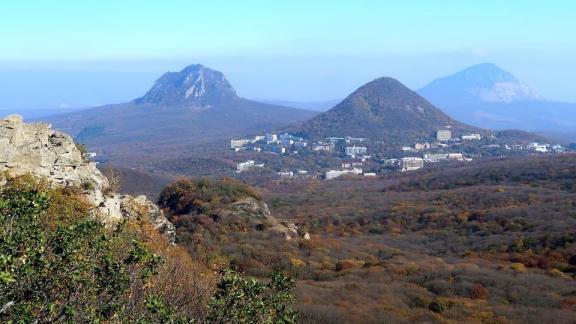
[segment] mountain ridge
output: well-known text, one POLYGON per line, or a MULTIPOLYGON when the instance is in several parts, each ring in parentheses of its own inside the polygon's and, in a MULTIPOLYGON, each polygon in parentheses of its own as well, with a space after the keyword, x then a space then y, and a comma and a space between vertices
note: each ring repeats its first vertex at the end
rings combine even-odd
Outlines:
POLYGON ((221 140, 254 132, 261 132, 310 118, 317 113, 311 111, 266 104, 253 101, 237 96, 234 89, 221 72, 210 69, 198 64, 186 67, 179 72, 169 72, 160 77, 145 95, 130 102, 103 106, 89 109, 74 113, 41 118, 41 120, 50 122, 57 128, 70 134, 100 154, 102 158, 123 164, 126 158, 132 159, 151 158, 151 154, 174 155, 189 146, 221 140))

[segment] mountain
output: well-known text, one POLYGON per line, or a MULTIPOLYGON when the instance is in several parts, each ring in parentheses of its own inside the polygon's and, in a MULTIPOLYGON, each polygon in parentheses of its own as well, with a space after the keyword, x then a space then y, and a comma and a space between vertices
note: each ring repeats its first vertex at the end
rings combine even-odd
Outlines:
POLYGON ((261 132, 310 118, 316 114, 310 111, 261 103, 239 97, 234 89, 222 73, 200 65, 192 65, 179 72, 169 72, 160 77, 145 95, 131 102, 93 108, 79 112, 42 118, 51 123, 57 128, 70 134, 93 150, 103 155, 102 159, 123 163, 126 158, 139 159, 169 155, 176 155, 187 147, 208 143, 256 132, 261 132))
POLYGON ((343 136, 364 137, 392 144, 408 144, 421 140, 433 140, 436 131, 449 125, 454 133, 471 132, 485 132, 459 122, 449 117, 437 108, 395 79, 384 77, 375 80, 361 87, 333 108, 309 120, 291 127, 292 130, 309 138, 318 139, 333 136, 339 137, 343 136))
POLYGON ((153 87, 142 97, 135 100, 134 103, 139 104, 152 104, 169 106, 188 107, 197 107, 212 106, 226 103, 238 99, 235 90, 221 72, 207 68, 199 64, 195 64, 187 67, 179 72, 170 72, 166 73, 154 83, 153 87))
POLYGON ((455 74, 437 79, 418 91, 421 95, 432 100, 456 99, 460 101, 503 102, 505 103, 532 100, 544 100, 541 96, 525 84, 510 73, 490 63, 484 63, 475 65, 455 74))
POLYGON ((490 63, 484 63, 470 67, 459 72, 433 81, 418 91, 418 93, 443 109, 449 116, 473 125, 486 128, 503 129, 511 128, 529 131, 571 131, 576 125, 576 104, 548 101, 510 73, 490 63))

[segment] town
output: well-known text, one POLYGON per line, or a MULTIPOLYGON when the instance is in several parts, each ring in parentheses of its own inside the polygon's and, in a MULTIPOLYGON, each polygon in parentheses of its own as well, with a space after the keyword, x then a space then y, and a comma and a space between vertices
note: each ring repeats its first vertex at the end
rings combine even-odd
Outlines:
MULTIPOLYGON (((290 133, 257 135, 250 138, 230 139, 230 149, 236 152, 261 152, 293 157, 304 156, 311 154, 324 154, 340 162, 338 168, 326 168, 314 173, 304 169, 286 170, 277 170, 277 176, 282 179, 319 177, 325 180, 330 180, 347 175, 374 177, 384 170, 391 171, 406 172, 413 171, 423 168, 427 165, 452 161, 469 162, 476 158, 508 153, 540 154, 563 153, 569 150, 576 151, 576 143, 570 144, 568 148, 558 144, 539 143, 535 142, 527 143, 501 143, 494 135, 483 136, 477 133, 467 133, 454 138, 452 132, 448 126, 443 129, 438 129, 435 134, 435 141, 416 142, 410 146, 404 146, 393 149, 387 158, 378 152, 370 152, 371 141, 366 138, 348 136, 344 137, 329 137, 319 141, 310 142, 299 136, 290 133)), ((257 163, 253 160, 247 160, 236 164, 236 172, 241 173, 256 168, 264 168, 264 163, 257 163)))

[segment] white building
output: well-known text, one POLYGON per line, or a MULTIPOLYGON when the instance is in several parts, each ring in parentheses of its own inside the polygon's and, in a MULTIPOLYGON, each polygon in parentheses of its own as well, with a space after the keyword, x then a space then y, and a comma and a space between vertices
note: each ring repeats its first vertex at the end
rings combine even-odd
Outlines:
POLYGON ((240 173, 249 169, 255 166, 255 161, 251 160, 247 160, 249 161, 242 162, 237 164, 236 171, 238 173, 240 173))
POLYGON ((430 149, 431 147, 430 143, 426 142, 424 143, 415 143, 414 145, 414 149, 417 150, 421 150, 430 149))
POLYGON ((481 140, 482 138, 483 137, 479 134, 464 134, 466 135, 462 135, 461 138, 463 140, 481 140))
POLYGON ((358 175, 362 174, 362 169, 353 168, 355 169, 341 170, 331 170, 325 173, 325 179, 328 180, 334 179, 341 176, 346 175, 358 175))
POLYGON ((452 138, 451 131, 446 129, 444 130, 437 130, 436 135, 437 141, 441 142, 448 141, 452 138))
POLYGON ((314 144, 312 148, 313 151, 332 151, 334 148, 334 144, 314 144))
POLYGON ((367 152, 367 148, 366 147, 356 146, 353 146, 349 147, 345 147, 345 151, 346 155, 352 156, 365 154, 367 152))
POLYGON ((281 178, 285 178, 283 179, 289 178, 293 178, 294 176, 293 172, 291 171, 286 171, 284 172, 278 172, 278 176, 281 178))
POLYGON ((401 163, 400 164, 402 171, 403 172, 417 170, 424 167, 424 161, 422 158, 416 157, 406 157, 401 159, 401 163))
POLYGON ((430 162, 433 163, 445 160, 449 159, 448 158, 448 154, 442 153, 433 153, 431 154, 424 154, 424 159, 426 162, 430 162))
POLYGON ((535 152, 541 153, 545 153, 548 152, 548 145, 546 144, 540 144, 535 142, 533 143, 529 143, 527 146, 528 150, 535 152))
POLYGON ((447 155, 449 160, 454 160, 463 161, 464 159, 464 157, 462 153, 448 153, 447 155))
POLYGON ((230 142, 230 148, 233 149, 240 148, 252 142, 248 139, 236 139, 238 140, 232 139, 230 142))
POLYGON ((448 160, 452 160, 463 161, 464 157, 462 153, 439 153, 435 154, 424 154, 424 160, 427 162, 433 162, 431 163, 448 160))

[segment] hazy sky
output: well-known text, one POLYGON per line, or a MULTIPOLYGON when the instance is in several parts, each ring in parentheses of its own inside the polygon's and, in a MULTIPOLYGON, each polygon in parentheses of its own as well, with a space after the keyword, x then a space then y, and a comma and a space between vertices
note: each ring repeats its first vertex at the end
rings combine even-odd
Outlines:
POLYGON ((415 89, 437 77, 452 73, 469 65, 484 62, 492 62, 510 71, 549 99, 576 102, 576 35, 576 1, 494 1, 446 1, 324 0, 256 1, 212 1, 52 0, 3 1, 0 5, 0 106, 29 107, 50 107, 64 103, 76 105, 95 105, 129 100, 143 94, 157 77, 167 70, 179 70, 188 64, 201 63, 224 72, 243 97, 308 101, 341 98, 365 82, 380 76, 393 76, 415 89))

